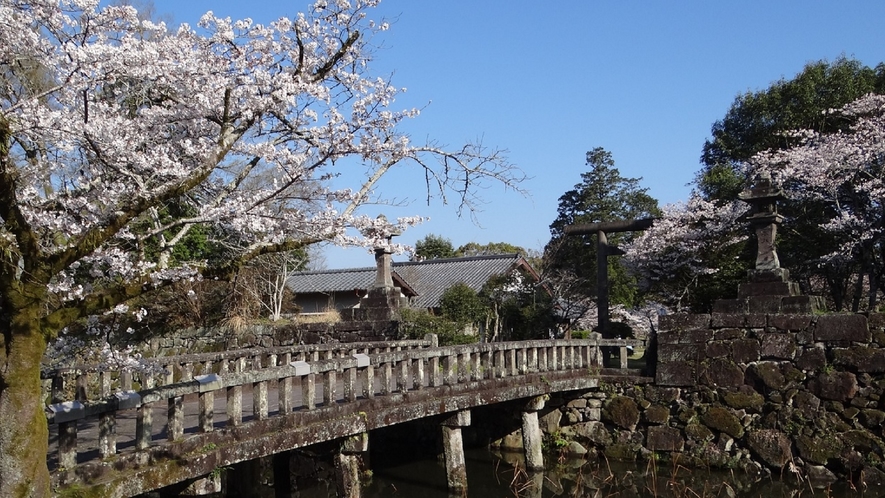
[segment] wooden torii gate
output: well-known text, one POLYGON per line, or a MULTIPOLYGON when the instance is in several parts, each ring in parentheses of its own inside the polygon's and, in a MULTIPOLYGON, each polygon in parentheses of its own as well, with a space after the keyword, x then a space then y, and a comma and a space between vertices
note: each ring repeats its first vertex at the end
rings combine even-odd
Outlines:
POLYGON ((570 225, 565 227, 566 236, 597 234, 597 296, 598 318, 598 331, 605 335, 609 328, 609 287, 607 265, 607 257, 621 255, 625 253, 615 246, 608 244, 606 233, 645 230, 652 226, 655 218, 647 218, 643 219, 625 220, 570 225))

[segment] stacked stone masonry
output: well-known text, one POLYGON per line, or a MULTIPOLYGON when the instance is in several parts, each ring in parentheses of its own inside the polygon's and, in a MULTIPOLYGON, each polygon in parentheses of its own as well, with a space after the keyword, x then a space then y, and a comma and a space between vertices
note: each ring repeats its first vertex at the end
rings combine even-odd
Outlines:
POLYGON ((550 399, 540 422, 554 446, 576 453, 604 454, 607 458, 631 460, 652 457, 670 459, 692 467, 739 469, 762 474, 794 475, 816 481, 848 480, 869 485, 885 485, 885 442, 882 435, 885 422, 885 314, 812 314, 715 313, 663 316, 657 337, 658 355, 657 373, 653 383, 601 384, 600 390, 550 399))

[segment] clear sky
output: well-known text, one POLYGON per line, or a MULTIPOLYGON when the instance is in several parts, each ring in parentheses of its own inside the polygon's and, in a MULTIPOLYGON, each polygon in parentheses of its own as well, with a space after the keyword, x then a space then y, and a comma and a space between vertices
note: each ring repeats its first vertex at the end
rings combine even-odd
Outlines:
MULTIPOLYGON (((622 176, 643 178, 641 184, 663 204, 688 199, 703 144, 714 121, 722 118, 738 93, 764 89, 779 78, 791 78, 809 62, 848 56, 872 67, 885 60, 885 2, 878 0, 827 2, 820 0, 639 1, 515 0, 383 0, 374 17, 392 20, 391 30, 382 34, 383 48, 376 53, 375 73, 381 76, 393 75, 393 85, 409 89, 393 107, 425 107, 420 117, 405 128, 419 143, 428 137, 453 147, 481 137, 485 144, 509 150, 509 158, 531 178, 521 186, 531 193, 527 198, 494 185, 482 193, 487 203, 477 215, 479 225, 455 215, 455 205, 426 204, 423 184, 405 171, 396 171, 378 187, 382 195, 413 201, 407 206, 387 209, 372 206, 365 212, 373 216, 383 211, 390 218, 411 215, 430 216, 430 221, 405 233, 398 241, 411 245, 431 233, 449 238, 455 247, 468 242, 505 242, 539 251, 549 239, 549 226, 557 214, 558 198, 580 181, 586 151, 599 146, 610 151, 622 176)), ((305 10, 309 1, 253 0, 153 0, 157 13, 175 23, 194 23, 208 9, 217 15, 266 21, 305 10)), ((362 249, 334 249, 326 252, 327 268, 371 266, 374 258, 362 249)))

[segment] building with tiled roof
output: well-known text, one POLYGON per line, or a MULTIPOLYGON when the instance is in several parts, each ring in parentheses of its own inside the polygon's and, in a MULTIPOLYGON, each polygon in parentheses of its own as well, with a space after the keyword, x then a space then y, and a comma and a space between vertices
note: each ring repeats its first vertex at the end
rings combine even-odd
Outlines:
MULTIPOLYGON (((517 254, 506 254, 430 260, 418 262, 393 262, 391 274, 394 286, 399 288, 402 295, 408 299, 411 308, 438 309, 442 294, 455 284, 464 283, 477 292, 494 276, 505 275, 518 270, 536 281, 540 278, 525 259, 517 254)), ((298 272, 289 277, 287 284, 295 296, 295 301, 303 313, 314 313, 334 309, 354 308, 374 284, 377 270, 375 266, 362 268, 298 272)))

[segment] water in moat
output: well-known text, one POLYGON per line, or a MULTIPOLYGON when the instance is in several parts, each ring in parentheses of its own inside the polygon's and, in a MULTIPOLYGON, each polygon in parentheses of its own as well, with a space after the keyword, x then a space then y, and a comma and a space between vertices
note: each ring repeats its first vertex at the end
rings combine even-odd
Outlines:
MULTIPOLYGON (((542 472, 529 473, 522 470, 520 456, 516 454, 495 454, 483 449, 466 451, 468 490, 465 495, 453 495, 447 491, 444 464, 436 459, 420 459, 392 464, 372 461, 374 470, 367 477, 361 496, 369 498, 393 497, 410 498, 449 498, 456 496, 475 498, 624 497, 659 497, 688 498, 723 497, 731 498, 763 496, 767 498, 795 497, 885 497, 885 489, 859 489, 846 482, 825 487, 813 486, 791 475, 756 478, 737 472, 693 470, 667 464, 611 463, 572 458, 559 459, 542 472)), ((284 496, 294 498, 331 498, 337 496, 331 467, 326 473, 321 472, 310 483, 303 481, 289 492, 267 488, 260 496, 269 498, 284 496)), ((236 479, 236 475, 228 475, 227 479, 236 479)))

